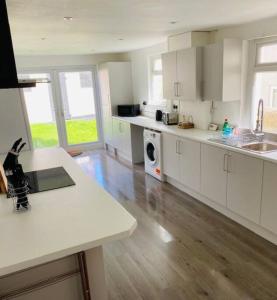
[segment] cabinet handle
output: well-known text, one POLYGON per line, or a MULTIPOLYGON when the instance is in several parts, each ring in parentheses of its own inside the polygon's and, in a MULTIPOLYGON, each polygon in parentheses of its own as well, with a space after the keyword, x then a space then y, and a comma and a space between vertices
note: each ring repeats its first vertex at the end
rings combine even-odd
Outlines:
POLYGON ((181 146, 181 141, 180 140, 176 140, 176 152, 177 154, 181 154, 181 150, 180 152, 181 146))
POLYGON ((177 82, 174 82, 174 96, 177 97, 177 82))
POLYGON ((227 163, 227 172, 230 173, 231 173, 231 166, 230 168, 231 164, 232 155, 228 154, 227 163))
POLYGON ((228 155, 226 152, 224 155, 224 163, 223 168, 224 172, 227 172, 228 174, 228 155))
POLYGON ((180 82, 176 82, 176 85, 177 95, 175 96, 179 97, 180 96, 179 93, 179 86, 180 82))

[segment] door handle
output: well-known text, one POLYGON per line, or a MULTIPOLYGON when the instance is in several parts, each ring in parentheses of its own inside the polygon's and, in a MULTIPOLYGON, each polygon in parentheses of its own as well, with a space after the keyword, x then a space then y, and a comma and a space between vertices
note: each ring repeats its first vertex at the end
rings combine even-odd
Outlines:
POLYGON ((178 152, 178 140, 176 140, 176 154, 180 154, 178 152))

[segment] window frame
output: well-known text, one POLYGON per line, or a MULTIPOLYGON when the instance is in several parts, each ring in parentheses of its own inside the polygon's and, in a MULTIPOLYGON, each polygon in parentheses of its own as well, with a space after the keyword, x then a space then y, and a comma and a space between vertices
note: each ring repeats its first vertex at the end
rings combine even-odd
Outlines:
MULTIPOLYGON (((255 128, 256 120, 256 114, 257 106, 254 100, 254 89, 256 74, 263 72, 277 72, 277 62, 263 63, 259 63, 258 59, 259 57, 259 50, 262 46, 272 44, 277 44, 277 37, 272 37, 262 38, 256 39, 249 41, 248 58, 248 73, 247 88, 248 92, 247 101, 246 105, 244 109, 247 114, 246 117, 249 116, 249 125, 251 128, 255 128)), ((275 135, 277 134, 265 129, 263 132, 275 135)))
POLYGON ((149 98, 148 104, 151 106, 165 106, 166 104, 166 100, 164 99, 163 98, 157 101, 154 100, 153 95, 153 77, 156 75, 161 75, 163 78, 163 72, 162 70, 158 71, 155 71, 154 68, 154 64, 155 60, 160 59, 162 59, 162 56, 160 52, 159 54, 157 54, 149 56, 148 62, 149 78, 148 82, 149 88, 149 95, 148 100, 149 98))

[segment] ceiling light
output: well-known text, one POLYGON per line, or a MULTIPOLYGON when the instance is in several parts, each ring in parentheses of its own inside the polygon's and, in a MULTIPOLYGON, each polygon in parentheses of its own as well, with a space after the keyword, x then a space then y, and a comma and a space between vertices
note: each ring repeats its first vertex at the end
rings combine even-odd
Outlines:
POLYGON ((73 19, 73 17, 69 16, 65 16, 64 19, 66 21, 72 21, 73 19))

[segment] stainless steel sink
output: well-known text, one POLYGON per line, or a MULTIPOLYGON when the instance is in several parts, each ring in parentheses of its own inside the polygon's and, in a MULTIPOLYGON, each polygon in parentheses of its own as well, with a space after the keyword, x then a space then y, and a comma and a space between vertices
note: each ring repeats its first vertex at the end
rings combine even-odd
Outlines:
POLYGON ((265 142, 260 142, 262 143, 257 143, 249 144, 241 146, 241 148, 247 150, 257 152, 263 153, 277 151, 277 144, 273 144, 265 142))

